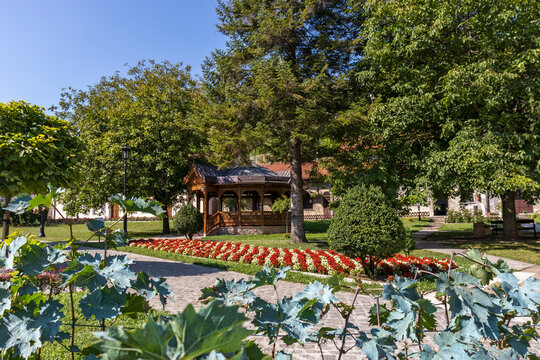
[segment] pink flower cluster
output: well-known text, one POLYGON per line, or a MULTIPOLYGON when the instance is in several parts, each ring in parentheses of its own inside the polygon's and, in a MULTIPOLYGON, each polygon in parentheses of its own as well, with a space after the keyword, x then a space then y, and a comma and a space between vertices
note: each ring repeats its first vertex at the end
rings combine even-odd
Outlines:
MULTIPOLYGON (((291 249, 285 248, 254 246, 248 244, 202 240, 172 239, 140 239, 130 241, 130 246, 138 247, 211 259, 277 267, 288 266, 294 270, 324 274, 362 272, 361 260, 359 258, 353 259, 332 250, 291 249)), ((424 270, 435 272, 447 270, 450 260, 446 259, 440 260, 429 258, 420 258, 412 256, 407 257, 397 254, 392 257, 379 262, 379 271, 382 276, 396 275, 413 277, 417 267, 424 270)))

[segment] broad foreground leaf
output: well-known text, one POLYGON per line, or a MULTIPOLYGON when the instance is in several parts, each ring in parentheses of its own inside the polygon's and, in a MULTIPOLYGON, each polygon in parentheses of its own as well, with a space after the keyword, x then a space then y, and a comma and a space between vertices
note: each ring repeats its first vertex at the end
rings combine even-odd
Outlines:
POLYGON ((196 312, 192 305, 188 305, 183 312, 169 319, 155 320, 150 318, 141 329, 127 330, 120 328, 110 328, 107 332, 95 333, 101 340, 87 349, 87 353, 100 354, 102 358, 111 360, 130 359, 138 358, 143 359, 193 359, 198 358, 205 359, 246 358, 249 352, 249 359, 259 359, 263 356, 253 343, 244 340, 254 332, 244 328, 243 324, 247 319, 243 314, 239 313, 237 307, 225 307, 214 301, 196 312))

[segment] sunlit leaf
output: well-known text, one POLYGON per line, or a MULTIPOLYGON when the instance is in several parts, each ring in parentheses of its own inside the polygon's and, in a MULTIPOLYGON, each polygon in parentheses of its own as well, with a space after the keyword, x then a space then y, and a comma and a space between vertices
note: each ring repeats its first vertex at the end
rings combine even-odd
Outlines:
POLYGON ((162 204, 156 201, 152 200, 146 200, 142 198, 138 198, 134 197, 127 200, 123 195, 118 194, 111 197, 110 200, 111 203, 119 205, 124 211, 129 213, 134 212, 141 212, 151 214, 160 217, 165 212, 162 208, 162 204))

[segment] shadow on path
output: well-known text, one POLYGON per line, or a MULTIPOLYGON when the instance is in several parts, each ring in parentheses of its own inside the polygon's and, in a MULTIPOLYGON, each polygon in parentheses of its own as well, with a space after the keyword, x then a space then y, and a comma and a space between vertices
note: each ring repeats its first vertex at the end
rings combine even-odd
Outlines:
POLYGON ((189 264, 177 262, 167 262, 153 261, 135 260, 133 264, 130 265, 131 270, 136 272, 143 271, 148 273, 154 277, 165 277, 188 276, 198 276, 204 274, 212 274, 222 272, 225 270, 193 264, 189 264))

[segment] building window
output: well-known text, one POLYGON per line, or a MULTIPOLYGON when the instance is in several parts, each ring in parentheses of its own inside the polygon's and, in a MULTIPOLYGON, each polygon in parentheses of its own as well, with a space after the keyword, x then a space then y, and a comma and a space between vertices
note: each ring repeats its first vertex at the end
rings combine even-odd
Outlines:
POLYGON ((305 210, 309 210, 313 209, 313 200, 310 195, 310 194, 306 192, 303 196, 303 206, 305 210))

